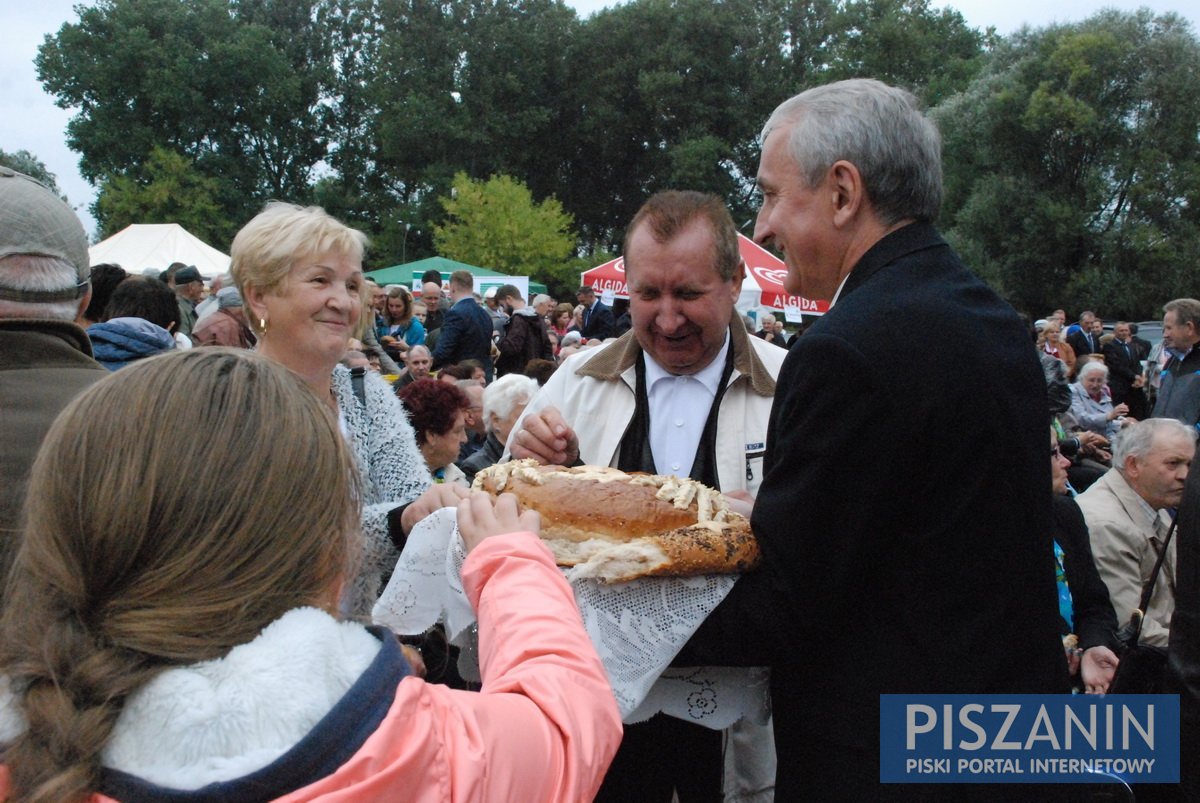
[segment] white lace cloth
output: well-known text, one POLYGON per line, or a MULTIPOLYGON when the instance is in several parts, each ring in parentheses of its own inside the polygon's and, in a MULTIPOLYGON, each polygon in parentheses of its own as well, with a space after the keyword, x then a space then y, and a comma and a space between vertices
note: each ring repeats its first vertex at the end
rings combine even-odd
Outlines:
MULTIPOLYGON (((769 671, 762 668, 667 668, 670 662, 706 617, 732 588, 737 576, 728 575, 685 578, 647 578, 609 586, 590 579, 570 579, 585 627, 607 671, 625 723, 643 721, 659 711, 718 730, 744 717, 763 725, 769 716, 769 671)), ((374 621, 402 634, 419 634, 441 620, 451 641, 464 649, 458 667, 465 678, 479 671, 469 665, 476 653, 475 616, 463 592, 460 575, 464 554, 457 532, 455 510, 448 507, 426 518, 412 530, 390 581, 373 610, 374 621)))

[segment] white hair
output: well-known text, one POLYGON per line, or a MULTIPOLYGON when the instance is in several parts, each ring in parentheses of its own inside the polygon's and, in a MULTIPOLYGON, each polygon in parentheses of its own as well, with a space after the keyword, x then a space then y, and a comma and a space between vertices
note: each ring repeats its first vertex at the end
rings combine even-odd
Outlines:
MULTIPOLYGON (((25 254, 12 254, 0 258, 0 287, 10 290, 21 291, 60 292, 76 289, 79 280, 76 267, 65 259, 49 256, 25 254)), ((74 321, 81 310, 81 298, 76 299, 38 302, 30 301, 19 302, 0 299, 0 318, 30 318, 74 321)))
POLYGON ((1107 378, 1109 372, 1107 367, 1103 363, 1092 361, 1084 364, 1079 370, 1077 375, 1079 382, 1088 376, 1098 373, 1102 374, 1107 378))
POLYGON ((1112 465, 1122 471, 1127 458, 1133 457, 1143 461, 1153 450, 1160 434, 1185 436, 1195 443, 1197 436, 1197 430, 1171 418, 1151 418, 1127 426, 1118 434, 1113 450, 1112 465))
POLYGON ((500 419, 508 417, 517 405, 525 405, 540 390, 537 381, 530 377, 520 374, 507 374, 484 388, 483 405, 484 421, 490 421, 493 415, 500 419))

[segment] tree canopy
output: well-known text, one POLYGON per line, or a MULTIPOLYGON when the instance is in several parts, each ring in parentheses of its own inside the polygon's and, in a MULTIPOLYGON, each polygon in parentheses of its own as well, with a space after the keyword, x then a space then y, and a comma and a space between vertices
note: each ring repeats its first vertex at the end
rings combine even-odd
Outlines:
POLYGON ((1024 31, 997 47, 983 73, 964 91, 946 100, 934 112, 943 129, 948 192, 943 214, 949 237, 973 265, 1021 307, 1037 313, 1059 306, 1098 308, 1115 317, 1154 316, 1165 299, 1195 293, 1195 266, 1200 258, 1200 93, 1200 45, 1180 17, 1141 11, 1131 14, 1107 10, 1081 23, 1024 31))
POLYGON ((455 225, 443 200, 462 179, 481 186, 504 177, 535 199, 553 199, 570 219, 571 245, 564 257, 524 260, 545 283, 620 246, 627 221, 650 193, 670 187, 709 191, 724 198, 745 233, 753 216, 759 128, 779 101, 807 87, 846 77, 873 77, 911 89, 932 109, 944 130, 947 195, 941 224, 969 262, 1019 306, 1037 313, 1047 306, 1090 304, 1123 315, 1149 315, 1164 297, 1188 291, 1200 242, 1196 224, 1199 81, 1196 34, 1177 16, 1104 12, 1084 21, 1000 37, 970 28, 958 12, 917 0, 635 0, 583 18, 557 0, 100 0, 45 41, 36 60, 40 80, 61 106, 78 109, 68 127, 69 145, 80 153, 84 176, 102 186, 95 212, 106 227, 130 216, 188 215, 202 221, 219 247, 270 198, 320 205, 371 235, 373 265, 433 255, 455 225), (160 189, 172 182, 197 198, 187 203, 160 189))

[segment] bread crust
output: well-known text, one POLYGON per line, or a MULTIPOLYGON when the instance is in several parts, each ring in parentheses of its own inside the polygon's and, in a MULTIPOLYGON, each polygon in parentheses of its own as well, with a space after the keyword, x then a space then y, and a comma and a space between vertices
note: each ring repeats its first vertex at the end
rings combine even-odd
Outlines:
POLYGON ((514 493, 521 505, 538 511, 542 520, 542 537, 552 549, 559 565, 575 567, 575 576, 594 577, 607 582, 619 582, 646 576, 682 576, 742 572, 755 568, 761 556, 747 520, 730 509, 721 493, 688 479, 641 474, 629 474, 605 467, 585 466, 577 467, 539 466, 534 460, 522 460, 490 467, 478 473, 473 488, 493 494, 514 493))

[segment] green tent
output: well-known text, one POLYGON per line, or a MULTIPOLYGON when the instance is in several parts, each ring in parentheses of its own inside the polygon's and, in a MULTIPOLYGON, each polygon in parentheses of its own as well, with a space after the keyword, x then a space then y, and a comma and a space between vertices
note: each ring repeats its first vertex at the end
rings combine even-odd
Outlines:
MULTIPOLYGON (((486 279, 494 277, 501 279, 511 278, 510 275, 441 257, 431 257, 425 259, 367 272, 365 275, 382 285, 391 284, 401 284, 411 288, 414 279, 419 279, 424 272, 431 269, 439 270, 445 283, 448 279, 450 274, 457 270, 466 270, 478 277, 486 279)), ((546 293, 547 289, 545 285, 530 279, 528 288, 532 294, 546 293)), ((498 280, 497 286, 506 282, 498 280)), ((492 283, 484 280, 484 286, 492 283)))

